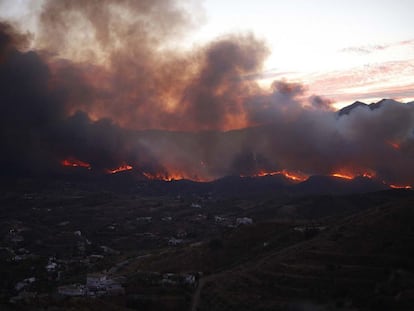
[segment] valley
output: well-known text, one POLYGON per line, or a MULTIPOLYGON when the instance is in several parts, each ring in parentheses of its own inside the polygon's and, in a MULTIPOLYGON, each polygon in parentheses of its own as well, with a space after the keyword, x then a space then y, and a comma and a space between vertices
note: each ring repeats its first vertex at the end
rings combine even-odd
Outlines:
POLYGON ((413 190, 395 189, 350 194, 328 193, 298 194, 277 186, 267 176, 248 181, 242 178, 225 179, 209 185, 183 181, 168 182, 131 180, 128 174, 97 182, 62 179, 50 180, 21 179, 2 183, 0 218, 1 226, 1 305, 4 310, 185 310, 405 310, 413 300, 414 280, 412 259, 414 255, 413 243, 414 234, 412 205, 414 201, 413 190), (263 186, 269 183, 274 188, 263 186))

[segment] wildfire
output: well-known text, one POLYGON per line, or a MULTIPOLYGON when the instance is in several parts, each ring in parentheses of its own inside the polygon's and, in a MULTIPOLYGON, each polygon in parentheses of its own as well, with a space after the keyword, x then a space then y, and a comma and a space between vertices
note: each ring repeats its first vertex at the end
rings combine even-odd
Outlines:
POLYGON ((107 170, 108 173, 113 174, 120 172, 131 170, 133 169, 133 167, 127 164, 123 164, 123 165, 117 168, 111 170, 107 170))
MULTIPOLYGON (((141 173, 149 180, 159 180, 171 182, 185 179, 200 182, 208 182, 212 180, 189 175, 184 172, 177 172, 165 172, 151 173, 145 172, 141 173)), ((290 180, 297 183, 305 181, 310 177, 306 174, 299 171, 291 171, 284 169, 277 171, 268 171, 262 170, 252 175, 240 175, 240 177, 259 177, 281 175, 290 180)), ((330 176, 347 180, 352 180, 358 176, 371 179, 376 178, 376 173, 373 171, 354 173, 342 170, 328 175, 330 176)), ((92 169, 91 164, 71 157, 61 161, 61 165, 67 167, 80 167, 90 170, 92 169)), ((112 169, 108 169, 105 171, 109 174, 114 174, 135 169, 131 165, 124 163, 119 167, 112 169)), ((383 180, 383 184, 393 189, 413 189, 413 186, 409 185, 394 184, 390 184, 383 180)))
POLYGON ((278 171, 274 172, 261 171, 257 173, 252 175, 240 175, 240 177, 258 177, 271 176, 280 174, 281 172, 278 171))
POLYGON ((146 177, 151 180, 155 180, 172 181, 186 179, 184 175, 183 174, 175 173, 171 174, 167 173, 153 173, 155 174, 145 172, 142 174, 146 177))
POLYGON ((208 179, 209 178, 200 178, 199 176, 186 174, 185 172, 171 172, 157 173, 153 173, 143 172, 142 174, 147 178, 151 180, 159 180, 171 182, 172 181, 184 180, 184 179, 193 181, 198 182, 209 182, 213 180, 212 178, 208 179))
POLYGON ((345 179, 350 180, 351 180, 355 178, 355 176, 349 174, 341 173, 334 173, 329 176, 345 179))
POLYGON ((91 165, 89 163, 78 160, 74 158, 69 158, 67 159, 63 159, 65 160, 61 161, 61 165, 68 167, 81 167, 89 169, 91 169, 91 165))
POLYGON ((362 174, 363 177, 371 179, 376 177, 375 173, 371 172, 366 172, 362 174))
MULTIPOLYGON (((261 171, 251 176, 254 177, 272 176, 277 175, 282 175, 287 178, 293 181, 298 182, 302 182, 308 179, 309 176, 304 174, 300 172, 293 172, 286 170, 283 170, 279 171, 272 171, 274 172, 261 171)), ((246 177, 245 175, 241 175, 241 177, 246 177)))
POLYGON ((281 172, 285 177, 294 181, 302 182, 308 179, 310 177, 302 173, 297 173, 289 172, 285 170, 281 172))
POLYGON ((413 189, 413 187, 409 185, 398 185, 390 184, 389 187, 393 189, 413 189))
POLYGON ((339 171, 341 172, 336 172, 329 175, 330 176, 344 179, 351 180, 359 176, 360 177, 368 178, 370 179, 375 178, 376 174, 375 172, 371 171, 367 171, 362 173, 358 173, 354 174, 354 173, 339 171))

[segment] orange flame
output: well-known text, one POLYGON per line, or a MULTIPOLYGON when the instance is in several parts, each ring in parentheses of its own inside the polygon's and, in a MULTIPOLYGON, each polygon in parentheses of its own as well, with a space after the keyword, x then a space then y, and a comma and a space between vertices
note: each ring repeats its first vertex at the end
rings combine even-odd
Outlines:
POLYGON ((289 172, 285 170, 283 170, 282 173, 285 177, 294 181, 302 182, 308 179, 309 177, 309 176, 302 173, 294 172, 289 172))
POLYGON ((354 173, 347 171, 340 170, 339 172, 331 173, 329 176, 340 178, 344 179, 351 180, 359 176, 360 177, 368 178, 370 179, 375 178, 376 174, 374 171, 369 171, 354 173))
POLYGON ((151 180, 157 180, 170 181, 168 182, 186 179, 199 182, 206 182, 210 180, 200 178, 197 176, 188 176, 184 173, 178 172, 153 173, 143 172, 143 175, 147 178, 151 180))
POLYGON ((398 185, 390 184, 389 187, 393 189, 413 189, 413 187, 409 185, 398 185))
POLYGON ((143 175, 147 178, 151 180, 158 180, 171 181, 184 179, 185 178, 179 175, 173 175, 158 173, 151 173, 143 172, 143 175))
POLYGON ((110 170, 109 168, 107 171, 108 173, 113 174, 120 172, 131 170, 133 169, 133 167, 127 164, 123 164, 123 165, 117 168, 110 170))
POLYGON ((366 172, 362 174, 362 178, 363 177, 371 179, 375 177, 376 175, 375 173, 371 172, 366 172))
POLYGON ((329 176, 345 179, 350 180, 351 180, 355 178, 355 176, 349 174, 341 173, 334 173, 329 176))
POLYGON ((61 161, 61 165, 68 167, 81 167, 89 169, 91 169, 91 165, 89 163, 78 160, 74 158, 69 158, 61 161))
MULTIPOLYGON (((284 170, 280 171, 272 171, 274 172, 261 171, 257 173, 252 175, 251 177, 260 177, 267 176, 282 175, 287 178, 293 181, 297 182, 301 182, 307 180, 309 176, 303 173, 299 172, 292 172, 287 170, 284 170)), ((241 175, 241 177, 249 177, 246 175, 241 175)))

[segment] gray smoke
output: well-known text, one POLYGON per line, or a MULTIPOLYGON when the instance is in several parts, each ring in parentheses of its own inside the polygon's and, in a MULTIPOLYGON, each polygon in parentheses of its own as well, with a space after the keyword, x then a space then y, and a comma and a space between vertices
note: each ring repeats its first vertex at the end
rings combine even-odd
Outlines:
POLYGON ((60 160, 71 157, 90 163, 95 170, 113 168, 127 163, 139 171, 182 176, 195 179, 212 179, 231 174, 249 175, 262 171, 291 170, 311 175, 344 172, 356 175, 368 172, 389 183, 414 185, 414 105, 388 101, 372 106, 362 105, 341 114, 332 110, 331 101, 317 95, 308 95, 304 85, 281 80, 275 81, 270 90, 264 89, 250 77, 261 70, 268 51, 265 43, 251 35, 229 35, 184 52, 174 48, 174 43, 196 24, 197 17, 173 1, 68 1, 46 1, 40 16, 34 51, 21 52, 29 39, 5 23, 0 26, 0 46, 1 142, 3 146, 0 159, 8 173, 32 173, 47 172, 61 169, 60 160))

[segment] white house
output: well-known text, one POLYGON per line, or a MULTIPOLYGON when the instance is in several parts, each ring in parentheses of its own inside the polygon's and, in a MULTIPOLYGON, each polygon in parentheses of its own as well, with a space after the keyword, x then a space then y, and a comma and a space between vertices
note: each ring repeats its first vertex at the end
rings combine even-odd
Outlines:
POLYGON ((242 225, 248 225, 253 224, 253 220, 251 218, 245 217, 241 217, 243 218, 236 218, 236 224, 237 226, 242 225))

